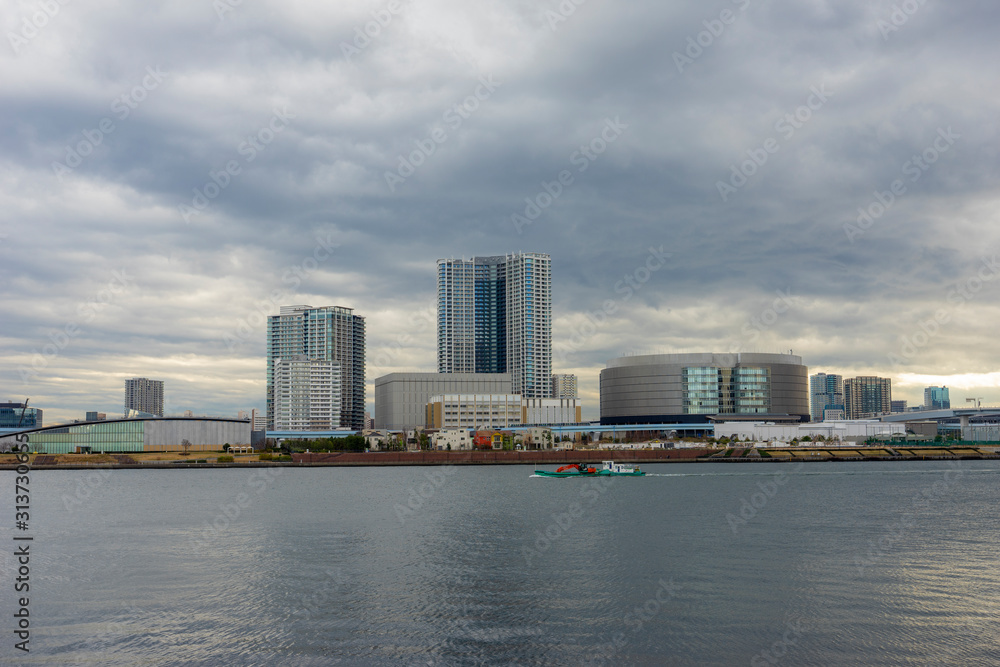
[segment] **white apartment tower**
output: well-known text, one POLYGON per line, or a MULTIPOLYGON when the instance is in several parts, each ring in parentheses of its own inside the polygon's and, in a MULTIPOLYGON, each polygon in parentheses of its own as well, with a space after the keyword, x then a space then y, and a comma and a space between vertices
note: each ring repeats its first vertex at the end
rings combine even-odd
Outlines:
POLYGON ((304 356, 298 356, 290 359, 279 358, 274 361, 273 378, 273 388, 274 430, 314 431, 337 429, 340 425, 342 404, 341 381, 341 367, 339 362, 309 359, 304 356))
POLYGON ((438 259, 438 369, 440 373, 507 373, 511 375, 513 392, 531 398, 549 398, 551 390, 551 257, 541 253, 517 253, 503 256, 474 257, 470 260, 438 259))
POLYGON ((132 410, 162 417, 164 410, 164 382, 145 378, 133 378, 125 380, 125 391, 124 414, 127 418, 132 410))

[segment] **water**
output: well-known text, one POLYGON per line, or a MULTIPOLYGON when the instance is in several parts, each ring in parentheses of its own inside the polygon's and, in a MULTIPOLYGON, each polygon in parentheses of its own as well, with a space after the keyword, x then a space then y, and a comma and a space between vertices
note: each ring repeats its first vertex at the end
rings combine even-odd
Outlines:
MULTIPOLYGON (((14 651, 11 548, 3 549, 0 664, 134 665, 371 665, 548 664, 719 665, 994 665, 1000 663, 997 633, 1000 587, 996 580, 1000 465, 992 460, 966 462, 648 465, 648 477, 589 480, 533 478, 530 467, 239 469, 165 471, 38 471, 32 472, 31 653, 14 651)), ((13 473, 1 472, 0 493, 7 509, 13 496, 13 473)), ((12 517, 4 516, 1 538, 10 545, 12 517)))

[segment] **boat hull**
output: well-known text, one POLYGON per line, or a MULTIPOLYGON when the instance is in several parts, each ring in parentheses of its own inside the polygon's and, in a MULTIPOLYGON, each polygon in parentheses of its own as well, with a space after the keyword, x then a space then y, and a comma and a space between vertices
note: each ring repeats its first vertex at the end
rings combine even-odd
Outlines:
POLYGON ((614 472, 607 470, 599 470, 593 473, 583 473, 575 471, 571 472, 538 471, 536 470, 534 474, 541 477, 555 477, 559 478, 574 477, 587 477, 610 476, 645 476, 645 472, 641 471, 627 472, 614 472))

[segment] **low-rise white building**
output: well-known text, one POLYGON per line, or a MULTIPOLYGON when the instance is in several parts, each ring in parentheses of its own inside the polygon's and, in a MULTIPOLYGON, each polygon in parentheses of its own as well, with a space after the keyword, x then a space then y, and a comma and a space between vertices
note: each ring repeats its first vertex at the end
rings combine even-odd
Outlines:
POLYGON ((431 441, 432 445, 435 449, 442 450, 457 451, 470 450, 474 448, 474 438, 470 431, 462 429, 452 429, 450 430, 444 430, 431 434, 431 441))
POLYGON ((751 440, 758 443, 776 442, 786 444, 795 439, 801 441, 807 436, 815 442, 821 435, 825 441, 837 441, 854 443, 861 442, 873 437, 884 438, 895 436, 905 436, 906 428, 904 423, 881 422, 876 420, 841 420, 815 423, 787 425, 759 422, 725 422, 715 424, 715 438, 728 437, 731 441, 737 438, 742 441, 751 440))

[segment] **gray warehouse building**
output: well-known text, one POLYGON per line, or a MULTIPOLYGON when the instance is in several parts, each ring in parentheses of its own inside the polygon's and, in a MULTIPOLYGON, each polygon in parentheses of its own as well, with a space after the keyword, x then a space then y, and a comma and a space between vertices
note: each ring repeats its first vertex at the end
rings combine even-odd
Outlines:
POLYGON ((611 425, 649 423, 704 423, 718 415, 739 417, 790 417, 809 422, 809 395, 808 370, 800 356, 788 354, 740 353, 728 354, 697 353, 693 354, 665 354, 622 357, 610 361, 600 375, 600 399, 601 423, 611 425))
POLYGON ((448 394, 512 394, 512 376, 508 373, 439 373, 417 372, 413 373, 392 373, 375 379, 375 401, 374 414, 375 428, 382 430, 407 430, 425 427, 427 418, 426 407, 432 396, 448 394))

